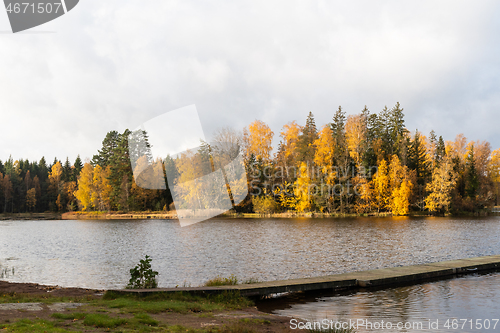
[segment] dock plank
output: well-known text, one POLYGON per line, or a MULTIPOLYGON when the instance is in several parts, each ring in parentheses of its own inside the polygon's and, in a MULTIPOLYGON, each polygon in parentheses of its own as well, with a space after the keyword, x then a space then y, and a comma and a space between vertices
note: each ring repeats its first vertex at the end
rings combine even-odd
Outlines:
POLYGON ((428 279, 449 277, 459 274, 469 274, 482 271, 500 270, 500 255, 477 257, 408 266, 395 267, 345 273, 326 276, 276 281, 270 281, 248 284, 213 287, 192 287, 145 289, 129 289, 111 290, 117 293, 132 293, 144 295, 161 292, 175 292, 182 291, 201 294, 214 293, 220 293, 226 291, 238 291, 244 296, 262 296, 281 293, 320 290, 335 290, 349 288, 363 288, 387 286, 388 287, 404 283, 418 283, 428 279))

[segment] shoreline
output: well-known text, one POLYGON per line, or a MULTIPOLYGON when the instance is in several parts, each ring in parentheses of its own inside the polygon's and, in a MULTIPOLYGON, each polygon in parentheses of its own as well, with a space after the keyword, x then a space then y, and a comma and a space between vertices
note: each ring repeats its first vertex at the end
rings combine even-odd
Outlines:
POLYGON ((195 333, 220 332, 295 332, 290 327, 291 317, 276 315, 260 311, 252 302, 245 298, 227 296, 227 302, 235 302, 231 305, 223 300, 191 296, 182 293, 151 298, 121 296, 102 290, 41 285, 34 283, 25 283, 9 282, 0 280, 0 330, 19 332, 26 332, 26 325, 30 325, 30 331, 43 332, 59 331, 70 332, 104 332, 143 331, 147 332, 158 330, 172 332, 185 331, 195 333))
MULTIPOLYGON (((121 212, 73 212, 59 213, 55 212, 33 213, 4 213, 0 214, 0 221, 19 220, 142 220, 153 219, 151 220, 177 219, 176 211, 170 212, 161 211, 157 212, 129 212, 125 213, 121 212)), ((293 218, 347 218, 370 217, 475 217, 500 216, 500 212, 482 211, 473 213, 465 212, 460 214, 438 215, 433 215, 426 212, 414 212, 408 215, 402 216, 394 216, 390 213, 350 214, 326 213, 319 213, 315 212, 303 213, 290 212, 266 214, 250 213, 226 213, 216 216, 217 218, 232 219, 247 219, 270 218, 278 218, 282 219, 293 218)))

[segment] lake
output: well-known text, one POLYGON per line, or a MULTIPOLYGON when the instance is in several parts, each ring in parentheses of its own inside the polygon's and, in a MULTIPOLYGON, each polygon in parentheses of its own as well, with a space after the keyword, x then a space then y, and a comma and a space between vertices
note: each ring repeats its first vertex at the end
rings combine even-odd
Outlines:
POLYGON ((218 218, 181 228, 176 220, 106 221, 81 220, 77 221, 0 221, 0 270, 5 280, 17 282, 31 282, 68 287, 82 287, 99 289, 122 288, 128 283, 130 269, 146 254, 152 257, 152 267, 159 272, 159 287, 198 286, 211 278, 233 274, 241 281, 252 279, 263 281, 319 276, 346 272, 424 263, 478 256, 500 254, 500 217, 473 218, 392 217, 385 218, 309 219, 305 218, 283 219, 230 219, 218 218))
POLYGON ((500 273, 491 273, 483 275, 470 275, 458 278, 437 281, 409 286, 390 288, 373 291, 341 292, 333 294, 316 296, 295 294, 287 297, 266 302, 259 306, 260 310, 320 323, 325 319, 341 323, 354 322, 362 324, 357 327, 357 332, 420 332, 424 331, 439 332, 500 332, 500 288, 500 273), (408 328, 401 330, 387 328, 387 322, 396 325, 400 323, 408 328), (375 322, 380 324, 383 320, 386 324, 385 329, 375 329, 375 322), (430 322, 434 325, 431 330, 430 322))

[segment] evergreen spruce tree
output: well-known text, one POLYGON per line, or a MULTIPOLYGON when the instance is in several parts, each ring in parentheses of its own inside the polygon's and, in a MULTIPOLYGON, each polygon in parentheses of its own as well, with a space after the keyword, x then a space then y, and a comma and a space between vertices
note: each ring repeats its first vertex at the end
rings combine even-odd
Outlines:
POLYGON ((302 133, 299 137, 297 144, 298 152, 298 161, 302 162, 306 162, 308 165, 312 165, 312 161, 314 160, 314 156, 316 149, 314 143, 318 138, 318 133, 315 122, 313 113, 309 111, 309 114, 307 118, 305 127, 303 128, 302 133))
POLYGON ((409 167, 416 171, 417 179, 417 183, 422 186, 425 182, 426 177, 428 177, 429 173, 429 165, 428 167, 426 148, 422 142, 421 135, 417 129, 415 135, 410 145, 409 150, 409 167))
POLYGON ((65 162, 63 166, 63 170, 61 180, 64 182, 72 181, 73 175, 73 174, 70 162, 69 163, 69 158, 67 157, 65 162))
POLYGON ((465 161, 466 176, 465 183, 466 183, 465 190, 465 194, 472 199, 475 199, 477 193, 479 188, 479 176, 475 166, 474 145, 471 145, 469 149, 468 154, 465 161))
POLYGON ((78 155, 73 165, 74 166, 73 173, 73 178, 74 180, 78 180, 78 176, 79 176, 81 171, 83 167, 83 165, 82 161, 80 157, 80 155, 78 155))
POLYGON ((109 165, 111 170, 109 179, 112 189, 110 197, 112 209, 128 211, 129 210, 132 199, 130 191, 132 184, 133 176, 130 162, 128 140, 131 130, 126 129, 123 134, 119 135, 116 141, 112 141, 117 145, 112 151, 105 150, 107 151, 101 155, 102 161, 107 162, 106 166, 109 165), (109 155, 109 158, 106 160, 109 155))
POLYGON ((446 154, 445 145, 442 135, 439 138, 436 146, 434 158, 436 167, 439 167, 446 154))
POLYGON ((121 140, 121 135, 116 131, 111 131, 106 134, 106 136, 102 142, 102 148, 99 150, 97 155, 94 155, 91 163, 94 167, 99 164, 102 168, 106 168, 109 164, 121 140))

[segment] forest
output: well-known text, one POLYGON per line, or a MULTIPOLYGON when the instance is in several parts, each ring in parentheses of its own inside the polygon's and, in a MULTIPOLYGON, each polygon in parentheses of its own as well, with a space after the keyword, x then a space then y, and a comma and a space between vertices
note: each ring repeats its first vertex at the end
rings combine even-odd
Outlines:
MULTIPOLYGON (((335 214, 380 214, 407 215, 413 212, 425 212, 433 214, 460 214, 477 212, 498 204, 500 176, 500 149, 492 151, 490 143, 485 141, 470 141, 461 133, 452 141, 445 141, 432 130, 427 136, 417 130, 409 131, 406 126, 402 107, 398 103, 392 108, 386 107, 378 113, 371 113, 366 106, 359 114, 347 115, 340 106, 333 114, 331 123, 318 127, 311 111, 303 126, 294 121, 285 124, 279 134, 279 145, 273 148, 275 135, 268 125, 257 119, 240 132, 226 127, 214 133, 214 141, 229 142, 238 148, 236 154, 243 157, 249 195, 232 209, 238 212, 254 212, 264 214, 283 212, 317 212, 335 214)), ((49 165, 43 156, 39 161, 16 160, 12 158, 0 163, 0 213, 28 212, 105 211, 171 211, 175 209, 168 184, 182 184, 183 179, 191 177, 198 161, 212 161, 210 144, 202 142, 186 164, 186 155, 159 157, 154 160, 150 153, 147 132, 138 133, 145 144, 146 152, 137 152, 129 142, 137 133, 126 130, 122 133, 115 131, 108 132, 101 146, 92 159, 83 162, 79 155, 72 164, 67 157, 64 163, 56 158, 49 165), (137 185, 134 173, 139 166, 132 163, 140 159, 141 154, 160 176, 163 185, 147 189, 137 185), (166 174, 173 178, 166 181, 166 174)))

